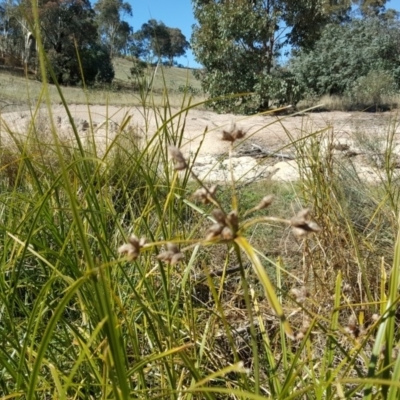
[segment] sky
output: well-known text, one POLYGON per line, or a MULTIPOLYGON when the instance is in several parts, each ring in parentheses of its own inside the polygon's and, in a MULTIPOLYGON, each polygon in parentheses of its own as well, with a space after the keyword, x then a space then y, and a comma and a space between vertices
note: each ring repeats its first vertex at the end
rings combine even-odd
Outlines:
MULTIPOLYGON (((193 15, 192 0, 125 0, 132 5, 133 12, 133 16, 126 19, 135 31, 140 29, 141 25, 151 19, 155 19, 162 22, 166 25, 172 28, 179 28, 186 37, 189 42, 192 30, 192 25, 196 23, 193 15)), ((176 58, 176 61, 186 67, 195 68, 202 67, 197 63, 193 54, 189 49, 184 57, 176 58)), ((400 11, 400 0, 391 0, 386 3, 386 8, 393 8, 400 11)))
MULTIPOLYGON (((139 30, 142 24, 147 22, 150 19, 155 19, 162 22, 169 27, 174 28, 179 28, 185 36, 188 41, 190 41, 192 26, 196 22, 193 15, 192 4, 192 0, 126 0, 132 7, 133 13, 133 17, 126 18, 127 22, 133 27, 134 31, 139 30)), ((201 67, 195 60, 193 54, 190 49, 186 52, 186 56, 181 57, 174 59, 179 63, 186 67, 195 68, 201 67)))

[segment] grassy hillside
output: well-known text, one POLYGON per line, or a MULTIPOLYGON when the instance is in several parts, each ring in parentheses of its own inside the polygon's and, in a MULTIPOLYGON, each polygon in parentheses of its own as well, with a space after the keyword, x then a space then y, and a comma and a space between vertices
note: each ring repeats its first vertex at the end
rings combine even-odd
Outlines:
MULTIPOLYGON (((154 89, 157 91, 164 90, 165 86, 170 91, 178 91, 180 86, 185 86, 189 85, 194 88, 200 89, 200 84, 193 75, 192 70, 184 68, 170 67, 162 67, 157 70, 157 73, 154 78, 154 89)), ((115 71, 115 82, 120 83, 129 84, 132 82, 130 78, 130 69, 132 66, 132 62, 127 59, 119 58, 114 61, 115 71)), ((146 74, 146 78, 151 78, 155 71, 156 67, 149 67, 149 68, 146 74)))
MULTIPOLYGON (((133 83, 130 77, 130 70, 132 63, 126 59, 115 59, 115 80, 113 86, 109 87, 83 89, 72 87, 63 87, 63 94, 69 104, 103 104, 126 105, 135 105, 141 102, 139 93, 133 89, 133 83)), ((23 71, 18 69, 10 70, 0 69, 0 112, 13 111, 17 108, 24 108, 28 105, 36 104, 41 95, 43 85, 31 75, 27 79, 24 75, 23 71)), ((160 66, 157 71, 154 75, 155 67, 150 67, 144 79, 148 81, 154 76, 152 92, 155 102, 160 101, 164 87, 168 90, 171 105, 180 105, 183 94, 179 89, 189 85, 193 88, 200 89, 199 83, 194 77, 191 70, 181 68, 160 66)), ((55 85, 49 85, 48 89, 53 103, 59 103, 60 99, 55 85)))

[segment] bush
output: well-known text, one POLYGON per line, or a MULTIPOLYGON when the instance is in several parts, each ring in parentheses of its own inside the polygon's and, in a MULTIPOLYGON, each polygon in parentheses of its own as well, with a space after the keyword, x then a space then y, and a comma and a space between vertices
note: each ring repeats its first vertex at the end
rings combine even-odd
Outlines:
POLYGON ((372 18, 365 20, 356 20, 344 25, 328 25, 319 40, 311 51, 302 51, 291 60, 290 67, 298 82, 305 90, 314 92, 319 96, 327 94, 332 95, 340 95, 351 92, 355 86, 355 82, 361 77, 366 77, 372 71, 387 71, 392 77, 394 82, 397 86, 400 81, 399 52, 400 22, 372 18))
MULTIPOLYGON (((112 63, 108 50, 103 46, 99 44, 95 44, 89 48, 81 50, 79 55, 81 66, 77 57, 71 57, 66 54, 60 53, 52 49, 47 53, 50 64, 53 70, 58 83, 65 85, 78 85, 82 84, 82 73, 84 78, 85 83, 89 85, 96 83, 111 83, 115 75, 112 63)), ((54 83, 48 68, 47 69, 47 78, 49 82, 54 83)), ((40 73, 38 77, 41 81, 40 73)))
POLYGON ((194 96, 196 95, 200 95, 201 93, 201 89, 196 88, 189 84, 185 84, 187 85, 180 85, 178 89, 179 92, 182 93, 188 93, 194 96))
POLYGON ((138 79, 143 77, 144 75, 145 70, 147 67, 147 63, 139 59, 135 58, 133 58, 132 61, 133 61, 133 65, 130 69, 131 77, 134 79, 138 79))
POLYGON ((350 90, 348 94, 353 104, 363 108, 367 108, 373 106, 377 108, 380 106, 386 106, 390 96, 394 96, 397 90, 397 85, 393 76, 390 72, 379 70, 377 71, 371 71, 365 76, 358 78, 350 90))

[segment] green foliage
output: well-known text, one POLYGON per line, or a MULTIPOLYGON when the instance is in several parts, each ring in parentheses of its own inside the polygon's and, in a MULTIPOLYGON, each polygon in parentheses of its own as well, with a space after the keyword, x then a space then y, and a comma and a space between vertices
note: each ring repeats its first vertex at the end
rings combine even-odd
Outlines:
MULTIPOLYGON (((126 113, 113 137, 108 130, 101 148, 92 123, 83 141, 59 85, 54 85, 70 121, 72 136, 63 143, 51 110, 50 85, 44 84, 41 94, 48 101, 47 124, 38 117, 45 112, 40 99, 28 114, 35 116, 21 135, 4 122, 0 155, 0 398, 47 399, 51 398, 180 399, 308 399, 397 399, 399 394, 400 363, 398 355, 399 329, 400 238, 397 217, 400 192, 394 162, 396 122, 390 120, 381 185, 369 186, 353 175, 344 175, 340 160, 335 159, 332 124, 317 132, 305 130, 299 140, 286 131, 298 157, 301 181, 262 200, 256 196, 274 193, 269 180, 257 181, 254 186, 238 187, 233 178, 229 188, 208 187, 194 174, 197 152, 186 159, 179 150, 185 139, 185 122, 193 105, 185 95, 177 111, 173 109, 165 87, 162 106, 154 104, 152 94, 144 90, 141 105, 146 124, 139 129, 126 113), (274 230, 281 226, 281 247, 272 246, 270 234, 258 237, 260 251, 253 243, 260 225, 274 230), (314 222, 308 209, 289 219, 294 210, 306 205, 312 206, 314 222), (287 254, 292 254, 294 267, 288 269, 287 254), (130 235, 147 236, 147 243, 130 235), (290 197, 280 204, 279 194, 290 197), (290 230, 302 234, 294 240, 290 230)), ((236 139, 244 139, 244 131, 234 127, 223 134, 230 142, 230 156, 236 139)), ((390 83, 390 79, 372 75, 368 78, 390 83)))
POLYGON ((147 90, 148 86, 148 81, 145 77, 145 73, 148 67, 147 63, 143 61, 138 58, 133 58, 133 65, 130 69, 130 74, 132 75, 128 78, 132 79, 132 83, 134 90, 140 90, 138 91, 147 90))
POLYGON ((12 57, 21 59, 21 54, 23 54, 25 50, 24 25, 22 22, 18 12, 17 3, 11 0, 0 0, 0 55, 3 57, 12 57))
POLYGON ((202 94, 201 93, 201 89, 197 88, 190 84, 187 84, 183 85, 179 85, 178 90, 178 92, 185 93, 187 93, 194 96, 202 94))
POLYGON ((132 78, 137 79, 138 79, 144 76, 144 73, 147 67, 147 63, 139 59, 135 58, 133 60, 133 65, 130 69, 130 71, 132 78))
POLYGON ((282 68, 278 68, 270 73, 272 74, 263 74, 255 85, 254 87, 255 93, 253 97, 260 105, 265 93, 268 93, 271 99, 270 104, 277 106, 292 105, 296 105, 302 97, 303 93, 303 88, 299 84, 291 72, 282 68))
POLYGON ((394 90, 392 84, 399 85, 400 81, 399 53, 400 25, 398 21, 374 18, 363 20, 355 20, 350 23, 342 25, 328 25, 322 35, 311 51, 300 51, 298 55, 291 60, 291 69, 302 86, 308 91, 312 91, 318 95, 328 94, 332 95, 350 93, 362 82, 356 84, 357 80, 367 76, 373 71, 377 74, 383 75, 391 80, 390 91, 394 90))
POLYGON ((260 0, 250 2, 238 1, 226 2, 193 0, 195 18, 198 22, 193 31, 192 47, 197 59, 205 68, 197 73, 204 91, 212 98, 223 96, 224 100, 210 103, 213 108, 219 111, 234 111, 252 113, 267 109, 273 104, 296 103, 300 97, 300 89, 291 75, 283 73, 277 67, 276 59, 283 45, 288 42, 295 46, 310 47, 319 36, 320 31, 327 22, 336 19, 349 9, 349 4, 333 7, 326 6, 325 2, 271 1, 267 2, 260 0))
POLYGON ((254 91, 262 75, 269 75, 272 69, 275 55, 279 48, 279 43, 276 37, 280 16, 274 1, 267 7, 263 1, 247 2, 238 2, 194 1, 194 13, 198 23, 194 28, 192 39, 192 47, 198 61, 204 66, 203 70, 197 72, 197 77, 201 82, 203 90, 212 98, 224 96, 224 100, 212 103, 213 108, 219 111, 240 111, 249 113, 269 107, 269 101, 271 97, 269 92, 260 93, 256 99, 243 96, 229 99, 227 96, 239 93, 243 94, 254 91))
POLYGON ((205 67, 195 75, 201 82, 203 90, 213 99, 223 96, 223 100, 213 101, 209 103, 216 111, 230 111, 250 113, 264 110, 275 104, 294 104, 302 97, 302 92, 311 90, 317 93, 339 93, 350 86, 364 71, 355 76, 346 69, 346 62, 355 71, 361 63, 368 64, 370 69, 377 67, 385 69, 392 68, 397 61, 398 50, 393 48, 397 38, 392 37, 396 28, 392 12, 383 13, 385 1, 360 1, 329 2, 317 0, 303 2, 287 0, 265 2, 261 0, 249 2, 241 1, 193 0, 194 12, 197 23, 194 27, 192 38, 192 47, 197 60, 205 67), (362 15, 380 15, 377 24, 390 25, 391 39, 385 39, 378 27, 371 24, 364 29, 354 22, 354 31, 348 29, 352 8, 356 6, 362 15), (276 60, 283 46, 289 43, 300 55, 294 63, 296 77, 289 73, 281 73, 276 60), (386 57, 390 60, 383 66, 377 60, 382 60, 386 57), (370 41, 366 47, 362 45, 364 41, 370 41), (320 39, 323 29, 325 35, 320 39), (353 44, 348 45, 350 37, 353 44))
POLYGON ((96 12, 96 19, 98 26, 99 33, 102 43, 108 48, 111 58, 120 52, 127 49, 129 39, 132 33, 132 29, 126 21, 121 20, 121 16, 127 15, 132 17, 132 9, 129 3, 125 3, 121 0, 100 0, 96 2, 94 9, 96 12))
POLYGON ((398 185, 384 184, 372 189, 356 180, 346 181, 336 171, 331 149, 326 153, 321 145, 331 132, 304 132, 308 139, 292 140, 300 161, 302 178, 298 184, 284 187, 264 180, 249 186, 207 189, 201 181, 188 181, 196 156, 187 161, 175 155, 189 169, 175 172, 166 146, 182 144, 186 119, 191 106, 185 103, 173 114, 167 97, 162 107, 157 107, 144 97, 143 112, 153 112, 157 128, 145 128, 146 141, 142 141, 126 115, 117 132, 100 151, 92 130, 85 145, 71 120, 74 136, 67 144, 59 141, 58 132, 51 127, 43 134, 44 121, 34 120, 21 138, 6 127, 14 146, 0 153, 0 210, 2 217, 0 240, 0 339, 1 397, 34 399, 61 398, 113 398, 228 399, 233 398, 263 400, 267 391, 273 399, 316 399, 353 398, 372 393, 376 397, 398 398, 399 361, 392 357, 399 340, 397 313, 399 302, 400 237, 394 242, 397 212, 388 205, 389 195, 399 195, 398 185), (315 228, 309 220, 287 220, 289 214, 302 203, 311 205, 324 231, 294 242, 287 233, 286 224, 305 230, 315 228), (358 195, 371 211, 364 226, 357 229, 350 214, 359 215, 358 203, 348 203, 347 189, 362 190, 358 195), (118 254, 118 250, 133 242, 131 234, 148 237, 133 261, 118 254), (284 222, 280 238, 272 245, 272 235, 256 235, 261 225, 275 231, 284 222), (274 203, 265 210, 258 201, 267 193, 275 193, 274 203), (175 265, 160 262, 170 251, 180 258, 175 265), (282 260, 286 253, 298 253, 291 268, 282 260), (392 223, 392 235, 379 240, 387 231, 387 217, 392 223), (197 199, 206 204, 194 204, 193 188, 201 187, 197 199), (220 224, 224 224, 225 239, 218 237, 220 224), (226 220, 214 211, 216 207, 230 217, 226 220), (207 230, 215 236, 205 240, 207 230), (219 255, 205 256, 215 250, 219 255))
POLYGON ((332 23, 339 24, 350 19, 349 14, 353 3, 364 4, 366 1, 348 1, 327 1, 314 0, 310 1, 282 1, 283 18, 287 25, 291 27, 290 31, 287 35, 288 42, 295 48, 310 49, 319 38, 322 31, 327 24, 332 23))
POLYGON ((83 70, 86 82, 89 83, 112 83, 115 74, 113 65, 110 58, 110 54, 108 49, 103 45, 95 43, 90 49, 84 49, 80 55, 83 70))
POLYGON ((163 22, 150 19, 147 23, 143 24, 139 31, 135 32, 132 49, 133 53, 136 57, 154 57, 160 60, 164 58, 168 59, 170 67, 172 66, 174 57, 181 56, 185 54, 189 46, 189 44, 180 29, 166 26, 163 22))
POLYGON ((186 51, 190 46, 190 45, 186 38, 183 34, 179 28, 168 28, 169 37, 170 43, 166 53, 163 55, 169 59, 170 66, 172 66, 174 62, 173 58, 185 55, 186 51))
MULTIPOLYGON (((54 1, 43 0, 39 5, 38 9, 40 21, 40 31, 43 47, 45 51, 59 83, 67 85, 74 85, 81 84, 84 79, 87 84, 98 83, 110 83, 114 77, 114 73, 109 50, 100 43, 95 20, 95 14, 89 1, 71 0, 60 0, 54 1)), ((25 13, 29 26, 34 26, 33 17, 33 11, 30 4, 25 2, 25 13)), ((52 83, 52 78, 47 68, 48 79, 52 83)), ((42 79, 39 72, 38 77, 42 79)))
POLYGON ((374 105, 376 108, 384 106, 389 106, 386 101, 390 96, 394 96, 398 90, 398 86, 391 72, 382 70, 370 70, 366 76, 362 76, 358 78, 351 88, 348 94, 352 103, 355 108, 360 108, 364 109, 374 105))
MULTIPOLYGON (((101 81, 109 83, 112 79, 110 71, 111 67, 111 61, 106 59, 114 56, 118 52, 127 51, 127 43, 132 31, 131 27, 125 21, 121 21, 120 14, 124 12, 130 14, 131 10, 129 4, 111 0, 104 0, 96 3, 96 14, 88 0, 61 0, 53 1, 43 0, 38 3, 38 9, 40 21, 39 29, 44 48, 52 62, 60 83, 71 85, 81 82, 77 52, 81 53, 82 59, 88 57, 97 59, 96 64, 107 64, 104 68, 99 66, 98 71, 94 71, 94 65, 92 61, 83 64, 83 71, 87 82, 101 81)), ((23 55, 24 61, 34 67, 34 63, 29 61, 35 49, 35 43, 33 43, 32 48, 28 48, 28 37, 36 35, 32 7, 30 0, 24 0, 17 4, 12 1, 5 2, 4 10, 0 5, 0 52, 3 53, 23 55)))

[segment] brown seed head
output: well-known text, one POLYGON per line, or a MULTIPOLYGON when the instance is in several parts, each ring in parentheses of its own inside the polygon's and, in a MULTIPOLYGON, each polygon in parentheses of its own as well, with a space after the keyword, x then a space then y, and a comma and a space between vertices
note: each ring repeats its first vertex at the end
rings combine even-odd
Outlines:
POLYGON ((257 210, 265 209, 265 208, 269 207, 272 203, 274 199, 274 195, 266 195, 255 208, 257 210))
POLYGON ((208 189, 204 187, 198 189, 193 193, 193 197, 196 199, 200 200, 203 204, 208 204, 215 200, 215 196, 218 186, 214 185, 209 188, 208 189))
POLYGON ((227 215, 220 209, 215 209, 211 212, 213 216, 216 221, 216 223, 209 228, 206 240, 211 240, 219 237, 224 240, 232 240, 235 238, 235 234, 238 229, 238 217, 236 211, 232 211, 227 215))
POLYGON ((136 260, 140 253, 140 249, 145 245, 146 241, 146 239, 142 237, 143 238, 138 239, 135 235, 131 235, 128 240, 128 243, 124 244, 118 248, 118 253, 126 255, 127 259, 130 261, 136 260))
POLYGON ((311 214, 309 209, 303 209, 295 216, 289 221, 292 227, 292 231, 294 235, 300 237, 304 237, 311 233, 315 232, 319 232, 321 229, 317 223, 311 219, 311 214))
POLYGON ((226 219, 227 223, 236 231, 238 230, 239 221, 238 220, 238 216, 236 211, 232 211, 227 215, 226 219))
POLYGON ((224 141, 234 142, 235 139, 233 137, 230 132, 224 130, 222 133, 222 138, 220 138, 224 141))
POLYGON ((235 123, 234 122, 229 130, 223 130, 222 133, 222 140, 226 141, 233 142, 244 137, 245 137, 246 133, 243 129, 237 127, 235 123))
POLYGON ((221 234, 220 234, 222 239, 225 240, 232 240, 234 239, 234 235, 231 229, 227 226, 225 226, 222 230, 221 234))
POLYGON ((212 215, 216 221, 217 222, 225 226, 226 224, 226 216, 224 212, 220 209, 215 209, 212 211, 212 215))
POLYGON ((187 169, 188 166, 186 161, 181 152, 177 147, 173 146, 169 146, 169 153, 173 160, 176 172, 177 171, 181 171, 187 169))
POLYGON ((215 223, 208 229, 207 233, 206 240, 211 240, 216 238, 219 237, 222 231, 225 227, 224 225, 219 223, 215 223))
POLYGON ((167 250, 160 253, 157 257, 160 261, 164 262, 173 266, 177 264, 184 259, 184 255, 180 252, 178 246, 174 243, 169 243, 171 242, 167 243, 167 250))

